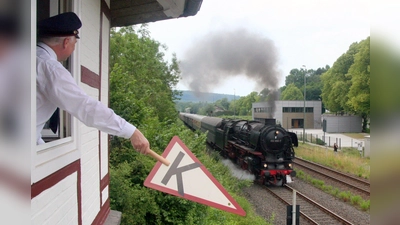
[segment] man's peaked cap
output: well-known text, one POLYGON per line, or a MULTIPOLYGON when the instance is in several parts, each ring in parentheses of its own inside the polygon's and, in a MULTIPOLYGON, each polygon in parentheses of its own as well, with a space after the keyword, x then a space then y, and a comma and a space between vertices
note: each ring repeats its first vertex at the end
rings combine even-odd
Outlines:
POLYGON ((67 36, 75 36, 79 38, 78 34, 78 30, 82 25, 81 21, 77 15, 75 13, 71 12, 67 12, 65 13, 59 14, 55 16, 39 21, 37 25, 38 31, 38 37, 67 36))

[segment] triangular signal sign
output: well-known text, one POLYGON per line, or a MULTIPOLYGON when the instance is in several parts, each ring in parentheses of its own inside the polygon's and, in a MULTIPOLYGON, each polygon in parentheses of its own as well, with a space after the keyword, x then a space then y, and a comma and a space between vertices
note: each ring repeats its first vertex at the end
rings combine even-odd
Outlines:
POLYGON ((233 213, 243 216, 247 214, 215 178, 211 174, 177 136, 174 136, 165 150, 162 156, 172 163, 168 167, 158 161, 144 182, 144 186, 157 190, 193 201, 233 213))

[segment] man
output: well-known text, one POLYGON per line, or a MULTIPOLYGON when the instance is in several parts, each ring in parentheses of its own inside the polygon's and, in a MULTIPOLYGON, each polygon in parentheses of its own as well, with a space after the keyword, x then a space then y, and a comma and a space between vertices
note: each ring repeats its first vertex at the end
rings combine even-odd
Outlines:
POLYGON ((100 102, 87 95, 75 82, 69 71, 60 63, 65 60, 71 55, 75 48, 76 43, 79 38, 78 33, 78 29, 83 25, 76 14, 72 12, 68 12, 54 16, 38 22, 37 66, 37 122, 36 126, 37 138, 37 144, 43 144, 44 142, 41 137, 41 132, 45 124, 49 119, 58 107, 66 111, 83 122, 87 126, 94 127, 104 132, 114 135, 130 139, 133 147, 139 152, 145 154, 149 153, 150 149, 149 142, 137 128, 116 114, 109 108, 100 102))
POLYGON ((335 142, 333 148, 334 146, 334 152, 336 153, 338 149, 338 146, 335 142))

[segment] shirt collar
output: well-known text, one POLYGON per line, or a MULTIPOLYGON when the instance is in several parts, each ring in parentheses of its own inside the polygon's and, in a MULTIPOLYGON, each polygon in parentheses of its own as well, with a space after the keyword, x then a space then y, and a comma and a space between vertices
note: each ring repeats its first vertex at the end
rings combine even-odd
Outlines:
POLYGON ((39 47, 44 49, 51 57, 52 58, 56 60, 57 60, 57 56, 53 49, 44 43, 42 42, 37 43, 37 47, 38 45, 39 47))

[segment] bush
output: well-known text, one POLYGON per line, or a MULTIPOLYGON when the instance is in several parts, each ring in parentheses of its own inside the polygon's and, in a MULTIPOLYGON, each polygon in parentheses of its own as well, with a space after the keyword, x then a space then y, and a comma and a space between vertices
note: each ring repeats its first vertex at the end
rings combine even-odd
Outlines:
POLYGON ((252 205, 243 197, 239 195, 242 188, 253 184, 249 181, 239 180, 231 176, 230 169, 218 161, 215 155, 207 155, 204 142, 207 137, 203 134, 198 135, 181 125, 172 124, 166 125, 162 124, 163 128, 161 132, 152 122, 148 121, 146 129, 141 129, 154 147, 154 150, 160 153, 159 149, 163 146, 165 148, 174 135, 178 135, 185 144, 210 172, 239 204, 247 213, 246 217, 243 217, 190 201, 147 188, 143 186, 144 181, 150 172, 155 162, 152 158, 138 153, 131 148, 113 149, 112 152, 113 164, 110 169, 110 186, 111 208, 122 212, 122 225, 149 224, 244 224, 263 225, 267 223, 264 219, 256 215, 252 208, 252 205))
POLYGON ((324 191, 328 193, 331 193, 333 189, 333 187, 329 185, 324 185, 322 189, 324 191))
POLYGON ((350 200, 351 194, 351 193, 347 191, 348 192, 340 192, 338 196, 339 196, 339 198, 346 202, 348 202, 350 200))
POLYGON ((312 179, 311 183, 315 186, 319 187, 317 188, 322 188, 324 185, 324 181, 316 179, 312 179))
POLYGON ((370 208, 370 200, 366 200, 368 201, 362 201, 360 205, 362 210, 365 211, 369 210, 370 208))
POLYGON ((339 197, 340 190, 337 188, 335 188, 331 190, 331 194, 335 196, 339 197))
POLYGON ((321 139, 319 138, 316 139, 316 144, 325 146, 326 143, 321 139))
POLYGON ((351 196, 350 200, 351 204, 355 205, 359 205, 363 199, 362 200, 361 196, 357 195, 355 196, 351 196))

